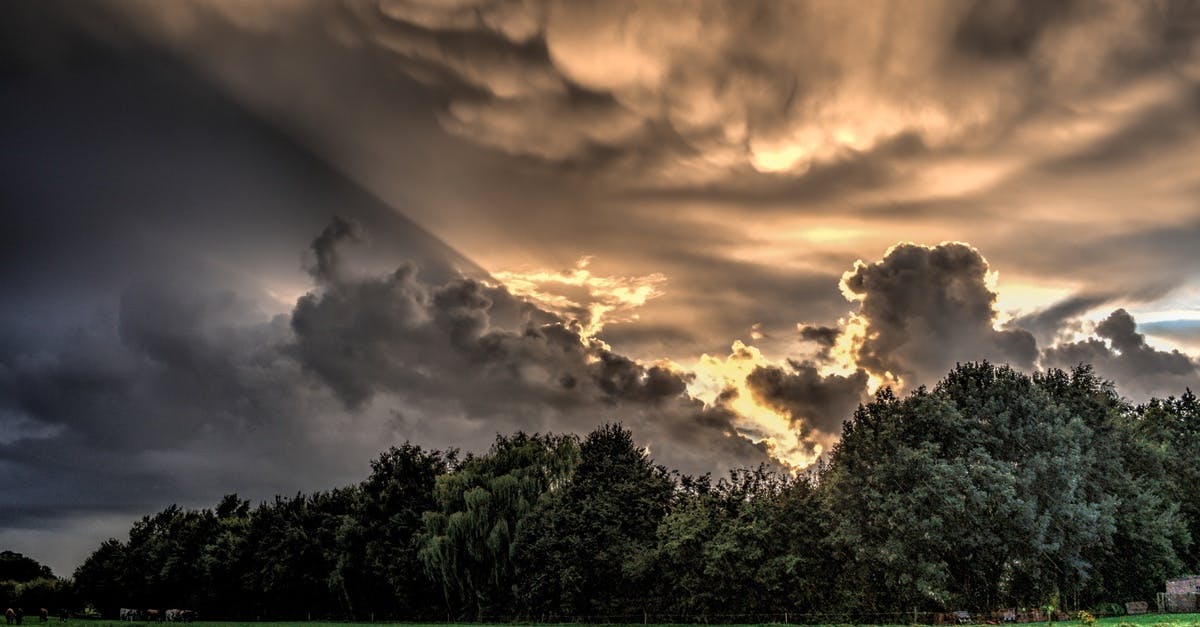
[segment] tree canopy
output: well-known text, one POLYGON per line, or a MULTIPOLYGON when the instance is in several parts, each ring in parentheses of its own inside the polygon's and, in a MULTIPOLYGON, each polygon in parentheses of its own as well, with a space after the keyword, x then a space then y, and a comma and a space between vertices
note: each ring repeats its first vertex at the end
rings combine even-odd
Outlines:
POLYGON ((465 456, 406 444, 383 452, 362 484, 274 500, 255 505, 229 494, 214 509, 188 510, 173 506, 134 523, 127 540, 108 539, 76 570, 73 583, 80 600, 110 612, 121 606, 188 606, 208 617, 598 620, 722 620, 788 613, 793 620, 1042 606, 1089 608, 1152 598, 1166 578, 1200 571, 1200 407, 1193 393, 1133 406, 1087 367, 1031 375, 986 363, 960 364, 935 386, 899 396, 885 387, 844 422, 841 442, 817 466, 794 475, 749 468, 722 478, 684 476, 656 464, 622 425, 605 424, 586 436, 518 433, 499 437, 487 453, 465 456))

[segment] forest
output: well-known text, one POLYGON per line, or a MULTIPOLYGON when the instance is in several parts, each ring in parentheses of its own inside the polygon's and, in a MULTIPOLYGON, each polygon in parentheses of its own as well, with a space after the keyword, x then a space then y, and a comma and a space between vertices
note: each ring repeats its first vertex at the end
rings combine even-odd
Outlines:
POLYGON ((108 539, 57 590, 64 600, 114 616, 119 607, 188 607, 204 618, 470 620, 728 621, 788 613, 790 620, 888 622, 884 618, 946 611, 1051 606, 1108 613, 1130 600, 1152 601, 1166 578, 1200 571, 1200 406, 1194 393, 1134 405, 1086 366, 1028 374, 987 363, 960 364, 936 385, 901 396, 882 388, 844 423, 841 441, 819 465, 795 476, 763 468, 739 470, 726 477, 687 476, 656 464, 621 424, 605 424, 585 436, 518 433, 498 436, 490 450, 475 456, 405 444, 382 452, 361 484, 253 503, 230 494, 212 509, 167 508, 133 523, 127 539, 108 539))

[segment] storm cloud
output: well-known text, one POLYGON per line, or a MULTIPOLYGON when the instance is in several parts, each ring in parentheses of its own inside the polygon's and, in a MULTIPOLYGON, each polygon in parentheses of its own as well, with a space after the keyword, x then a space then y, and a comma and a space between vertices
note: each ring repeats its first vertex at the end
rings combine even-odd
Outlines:
POLYGON ((313 243, 313 256, 321 261, 311 269, 319 289, 300 298, 290 320, 296 341, 287 349, 307 369, 334 389, 349 409, 361 408, 378 393, 388 392, 425 411, 436 421, 438 412, 489 421, 496 432, 511 428, 583 431, 604 420, 621 420, 652 446, 663 444, 659 458, 690 471, 714 470, 706 467, 707 450, 720 449, 722 464, 739 465, 767 461, 763 450, 738 434, 731 416, 687 396, 685 374, 657 365, 646 366, 607 349, 603 344, 580 335, 562 319, 512 296, 506 288, 464 278, 434 285, 421 281, 417 266, 407 263, 385 276, 348 274, 341 250, 351 243, 353 230, 344 220, 335 220, 313 243), (516 321, 511 327, 497 322, 506 319, 516 321))
MULTIPOLYGON (((663 354, 675 359, 728 346, 727 339, 758 323, 766 336, 781 338, 797 319, 828 325, 841 300, 827 278, 899 241, 970 241, 1021 288, 1054 279, 1074 292, 1157 301, 1193 281, 1195 267, 1182 252, 1196 243, 1195 219, 1193 158, 1200 138, 1194 87, 1200 78, 1200 11, 1190 1, 1129 2, 868 2, 850 6, 817 2, 564 2, 476 0, 446 4, 415 1, 238 3, 197 0, 182 3, 134 2, 98 3, 112 19, 192 65, 225 91, 456 245, 472 251, 492 271, 556 270, 592 254, 596 271, 609 276, 668 275, 671 289, 639 312, 645 324, 665 327, 684 313, 696 316, 692 332, 647 338, 626 332, 618 349, 641 356, 663 354), (730 296, 745 303, 741 308, 721 307, 704 296, 717 275, 730 296), (1088 253, 1098 247, 1136 248, 1137 254, 1105 256, 1088 253), (810 281, 786 285, 802 271, 810 281), (791 320, 767 319, 794 310, 791 320)), ((1066 295, 1058 291, 1007 315, 1026 314, 1066 295)))
POLYGON ((1189 58, 1186 34, 1188 4, 989 2, 862 3, 692 2, 561 2, 486 0, 441 5, 409 0, 389 0, 378 4, 348 3, 363 41, 392 53, 407 71, 458 87, 441 120, 450 132, 504 151, 554 162, 601 164, 650 186, 726 182, 735 174, 805 171, 814 164, 843 161, 909 135, 930 149, 959 149, 990 140, 1007 126, 1041 106, 1043 89, 1062 99, 1076 97, 1101 84, 1131 79, 1146 62, 1189 58))
POLYGON ((1018 317, 1005 324, 1006 329, 1023 329, 1033 334, 1040 346, 1049 346, 1056 342, 1061 334, 1069 331, 1080 330, 1078 320, 1080 316, 1112 299, 1112 295, 1094 294, 1084 294, 1071 296, 1042 309, 1018 317))
POLYGON ((740 435, 730 410, 705 405, 687 394, 685 373, 659 365, 644 365, 580 336, 558 318, 510 295, 504 288, 461 276, 436 285, 422 281, 417 266, 409 261, 385 275, 356 264, 347 253, 360 229, 339 217, 313 240, 308 268, 315 285, 288 313, 271 316, 233 290, 208 290, 162 282, 139 282, 122 291, 117 307, 34 353, 0 354, 0 449, 5 493, 23 505, 6 510, 0 526, 48 525, 90 509, 99 516, 168 502, 203 503, 226 491, 265 496, 275 491, 319 488, 351 478, 382 446, 411 438, 433 444, 483 447, 496 433, 517 430, 583 432, 604 421, 620 421, 634 430, 660 461, 690 472, 723 472, 728 468, 772 462, 764 447, 740 435))
POLYGON ((868 379, 867 373, 860 369, 848 375, 831 374, 823 375, 815 364, 789 360, 787 367, 769 366, 756 368, 747 378, 747 385, 759 401, 772 408, 786 413, 792 419, 794 427, 807 437, 815 429, 831 435, 840 434, 842 422, 849 419, 857 405, 866 399, 868 379))
POLYGON ((1117 309, 1094 327, 1096 336, 1079 341, 1061 343, 1045 350, 1042 357, 1043 366, 1068 369, 1081 364, 1093 366, 1098 375, 1117 383, 1119 390, 1135 400, 1143 401, 1152 396, 1163 397, 1180 394, 1187 388, 1200 389, 1200 366, 1194 358, 1177 350, 1160 350, 1148 345, 1145 336, 1137 331, 1137 325, 1133 317, 1124 309, 1117 309))
POLYGON ((1023 329, 996 330, 996 294, 987 284, 989 265, 979 251, 963 243, 944 243, 933 247, 902 243, 889 250, 881 260, 869 263, 859 262, 843 276, 841 286, 847 298, 858 303, 856 315, 862 324, 862 334, 853 353, 853 359, 858 366, 885 379, 901 379, 907 387, 931 384, 958 362, 987 359, 1028 370, 1032 368, 1038 355, 1035 337, 1023 329))

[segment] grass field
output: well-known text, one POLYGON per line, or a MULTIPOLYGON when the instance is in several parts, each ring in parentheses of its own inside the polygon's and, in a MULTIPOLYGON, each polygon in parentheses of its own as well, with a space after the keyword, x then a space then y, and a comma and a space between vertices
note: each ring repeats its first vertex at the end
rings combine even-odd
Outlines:
POLYGON ((1098 622, 1099 624, 1115 626, 1124 623, 1139 625, 1155 625, 1163 623, 1177 625, 1200 625, 1200 613, 1192 613, 1190 614, 1147 614, 1132 616, 1118 616, 1102 618, 1098 622))
MULTIPOLYGON (((313 622, 234 622, 199 621, 189 624, 195 627, 343 627, 349 625, 403 625, 407 627, 434 627, 445 623, 381 623, 313 622)), ((1106 627, 1115 627, 1123 622, 1142 626, 1167 625, 1186 625, 1200 627, 1200 614, 1147 614, 1135 616, 1121 616, 1102 618, 1097 623, 1106 627)), ((131 625, 149 625, 157 623, 132 623, 108 620, 94 620, 72 619, 67 625, 86 625, 90 627, 127 627, 131 625)), ((497 623, 485 624, 455 623, 461 627, 492 625, 504 625, 510 627, 527 624, 519 623, 497 623)), ((1057 623, 1074 627, 1081 624, 1077 621, 1057 623)), ((543 623, 532 623, 527 625, 539 627, 549 627, 543 623)), ((34 621, 26 621, 27 625, 37 625, 36 617, 34 621)), ((675 627, 674 625, 660 624, 657 627, 675 627)), ((775 625, 779 623, 760 623, 755 625, 775 625)), ((749 627, 749 625, 731 625, 728 627, 749 627)), ((52 620, 46 625, 53 625, 58 620, 52 620)), ((1045 625, 1047 623, 1037 623, 1030 626, 1045 625)), ((579 625, 576 623, 567 623, 563 625, 579 625)))

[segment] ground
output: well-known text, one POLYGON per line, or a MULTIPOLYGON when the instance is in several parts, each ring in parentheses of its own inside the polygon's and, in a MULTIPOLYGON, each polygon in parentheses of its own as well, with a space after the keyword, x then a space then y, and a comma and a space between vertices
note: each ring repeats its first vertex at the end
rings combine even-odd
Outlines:
MULTIPOLYGON (((1174 625, 1190 627, 1200 627, 1200 614, 1147 614, 1135 616, 1119 616, 1100 619, 1097 624, 1107 627, 1116 627, 1124 622, 1148 627, 1156 625, 1174 625)), ((197 627, 342 627, 355 624, 372 625, 404 625, 408 627, 434 627, 443 623, 361 623, 327 622, 320 623, 304 622, 240 622, 198 621, 190 625, 197 627)), ((72 619, 68 624, 77 625, 85 625, 89 627, 128 627, 132 623, 108 620, 92 620, 72 619)), ((1077 621, 1056 623, 1065 627, 1078 627, 1082 624, 1077 621)), ((513 627, 522 623, 498 623, 507 627, 513 627)), ((468 627, 473 624, 459 623, 460 627, 468 627)), ((25 623, 31 625, 38 625, 36 620, 25 623)), ((540 627, 546 627, 546 624, 531 624, 540 627)), ((762 623, 761 625, 775 625, 779 623, 762 623)), ((665 624, 657 627, 672 627, 665 624)), ((729 627, 749 627, 748 625, 736 626, 729 627)), ((573 622, 566 625, 578 625, 573 622)), ((50 622, 56 623, 57 619, 50 622)))

